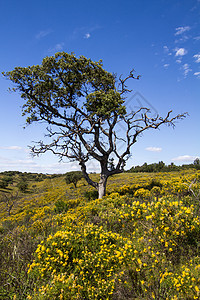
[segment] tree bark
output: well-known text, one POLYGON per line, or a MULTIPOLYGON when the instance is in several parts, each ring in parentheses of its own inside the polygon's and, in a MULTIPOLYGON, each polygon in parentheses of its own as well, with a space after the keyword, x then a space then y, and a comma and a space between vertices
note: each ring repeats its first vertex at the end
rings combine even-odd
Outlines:
POLYGON ((108 177, 106 175, 102 174, 101 173, 101 178, 98 184, 98 198, 101 199, 104 195, 105 197, 106 192, 106 188, 107 180, 108 177))

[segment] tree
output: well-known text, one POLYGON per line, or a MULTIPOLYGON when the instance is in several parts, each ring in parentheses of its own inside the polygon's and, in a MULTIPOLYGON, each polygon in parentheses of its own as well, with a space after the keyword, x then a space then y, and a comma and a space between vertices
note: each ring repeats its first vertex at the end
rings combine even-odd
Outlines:
POLYGON ((11 193, 7 194, 5 193, 1 193, 0 196, 0 202, 4 203, 6 207, 6 209, 8 213, 9 216, 10 214, 12 209, 15 204, 20 198, 18 194, 19 193, 11 193))
POLYGON ((198 158, 196 158, 193 163, 195 167, 195 168, 199 170, 200 168, 200 159, 198 158))
POLYGON ((77 182, 83 178, 83 176, 82 172, 78 171, 74 171, 66 173, 65 178, 66 183, 68 184, 73 183, 75 188, 76 188, 77 184, 77 182))
POLYGON ((28 188, 28 184, 27 181, 26 181, 20 180, 22 181, 19 181, 17 185, 18 189, 22 192, 26 192, 28 188))
POLYGON ((18 90, 25 102, 22 108, 22 115, 27 116, 26 123, 30 124, 34 122, 44 122, 48 125, 46 138, 50 140, 40 141, 31 147, 33 155, 38 155, 50 150, 61 159, 65 157, 73 161, 78 161, 82 172, 87 182, 99 191, 99 199, 105 195, 107 179, 111 175, 123 172, 127 160, 130 156, 131 147, 136 143, 138 136, 149 129, 158 129, 162 124, 166 124, 174 126, 176 120, 184 118, 186 114, 180 114, 172 118, 170 110, 164 118, 158 115, 155 117, 151 117, 150 110, 146 107, 142 107, 137 110, 127 114, 124 102, 127 93, 131 92, 127 87, 127 81, 130 79, 139 79, 140 76, 134 77, 134 70, 124 79, 120 76, 118 80, 116 76, 104 70, 102 65, 102 61, 95 62, 82 56, 77 58, 73 53, 69 54, 61 51, 53 56, 44 58, 41 65, 37 65, 26 67, 16 67, 13 71, 2 73, 15 84, 14 92, 18 90), (90 159, 94 159, 99 162, 101 169, 99 182, 93 181, 88 173, 86 164, 90 159), (123 123, 125 129, 124 136, 120 136, 118 129, 119 123, 123 123), (112 157, 116 165, 109 168, 112 157))
POLYGON ((5 180, 4 179, 3 177, 0 181, 0 188, 2 189, 6 189, 9 183, 5 180))

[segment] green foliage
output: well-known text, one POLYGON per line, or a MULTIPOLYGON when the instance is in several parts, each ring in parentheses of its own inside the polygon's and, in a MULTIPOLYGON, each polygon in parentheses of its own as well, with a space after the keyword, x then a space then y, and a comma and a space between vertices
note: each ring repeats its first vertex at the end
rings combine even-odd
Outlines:
POLYGON ((39 114, 44 115, 46 120, 51 120, 59 115, 60 108, 64 108, 66 115, 72 104, 73 101, 78 103, 77 99, 88 94, 86 91, 90 91, 84 106, 86 109, 88 115, 95 116, 99 116, 100 115, 108 117, 114 112, 122 114, 126 111, 122 106, 123 101, 120 96, 115 90, 115 79, 114 75, 106 71, 102 67, 102 61, 96 62, 81 56, 77 59, 73 53, 69 54, 65 52, 55 53, 55 56, 53 56, 44 58, 41 65, 37 65, 25 68, 16 67, 12 72, 2 73, 17 85, 17 90, 21 91, 21 97, 25 100, 27 100, 23 107, 23 115, 28 115, 27 119, 27 123, 31 123, 40 119, 39 114), (34 97, 31 97, 31 94, 26 92, 30 86, 34 89, 34 97), (44 108, 48 106, 48 111, 44 108))
POLYGON ((93 200, 98 198, 98 191, 94 190, 90 191, 86 191, 84 194, 84 197, 89 200, 93 200))
POLYGON ((22 180, 18 182, 17 186, 19 190, 19 191, 24 192, 26 192, 28 188, 28 184, 27 181, 22 181, 22 180))
POLYGON ((193 163, 195 168, 195 169, 200 170, 200 159, 198 158, 196 158, 193 163))
POLYGON ((13 182, 13 177, 11 176, 4 176, 2 180, 6 182, 8 183, 6 184, 12 184, 13 182))
POLYGON ((32 281, 28 280, 27 271, 27 265, 33 257, 33 252, 35 249, 36 240, 35 242, 29 235, 26 230, 15 228, 14 230, 10 231, 10 235, 0 234, 0 253, 1 251, 0 260, 0 300, 26 299, 27 292, 33 290, 32 281), (18 295, 16 299, 14 295, 18 295))
POLYGON ((5 189, 8 185, 8 182, 3 179, 1 179, 0 182, 0 187, 1 189, 5 189))
POLYGON ((83 177, 83 176, 82 172, 78 171, 74 171, 66 173, 65 178, 66 183, 69 184, 73 183, 75 188, 76 188, 78 181, 80 181, 83 177))
POLYGON ((177 166, 173 163, 172 163, 169 165, 165 165, 165 163, 161 161, 158 163, 149 164, 145 163, 141 166, 134 166, 129 170, 127 172, 135 173, 142 172, 146 172, 150 173, 155 172, 165 172, 178 171, 185 170, 189 169, 194 168, 198 170, 200 169, 200 161, 197 157, 193 163, 194 164, 184 164, 181 166, 177 166))
POLYGON ((87 100, 86 105, 87 111, 91 113, 92 115, 96 115, 105 119, 111 115, 111 113, 116 113, 121 116, 125 114, 126 110, 124 105, 123 107, 122 105, 124 101, 121 98, 121 97, 120 93, 119 93, 114 90, 110 90, 108 91, 96 91, 87 96, 87 100))
POLYGON ((60 213, 67 212, 69 209, 74 208, 80 203, 80 200, 76 199, 74 200, 66 200, 68 201, 59 200, 55 202, 55 207, 54 209, 55 213, 60 213))
POLYGON ((4 176, 0 178, 0 188, 5 189, 9 186, 8 185, 13 183, 13 177, 9 175, 7 175, 5 174, 4 176))
POLYGON ((153 187, 160 187, 161 188, 162 187, 162 183, 158 180, 152 179, 148 185, 147 187, 150 191, 153 187))

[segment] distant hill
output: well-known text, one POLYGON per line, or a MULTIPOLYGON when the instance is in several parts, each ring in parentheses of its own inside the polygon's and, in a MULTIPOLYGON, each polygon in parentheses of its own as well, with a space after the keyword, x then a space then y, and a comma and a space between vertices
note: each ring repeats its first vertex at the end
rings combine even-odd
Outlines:
POLYGON ((166 164, 162 161, 155 163, 149 164, 145 163, 141 166, 134 166, 129 170, 126 172, 163 172, 178 171, 185 170, 193 168, 193 169, 200 170, 200 161, 198 158, 191 164, 183 164, 182 166, 178 166, 173 163, 172 163, 169 165, 164 165, 166 164))

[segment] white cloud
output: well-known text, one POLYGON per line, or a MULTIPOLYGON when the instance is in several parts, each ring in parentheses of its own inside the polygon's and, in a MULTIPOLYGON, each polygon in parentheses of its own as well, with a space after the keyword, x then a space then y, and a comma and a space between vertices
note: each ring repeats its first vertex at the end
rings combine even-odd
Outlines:
POLYGON ((176 52, 175 56, 183 56, 187 54, 187 50, 184 48, 176 48, 175 51, 176 52))
POLYGON ((171 53, 169 48, 167 48, 169 47, 165 45, 164 47, 163 45, 163 48, 164 54, 169 55, 169 56, 173 54, 171 53))
MULTIPOLYGON (((69 171, 75 171, 80 170, 80 166, 79 166, 78 162, 53 162, 50 158, 51 163, 50 164, 47 160, 46 162, 41 158, 35 157, 37 158, 25 158, 27 157, 17 159, 5 157, 0 156, 0 172, 7 171, 19 171, 24 172, 45 173, 53 174, 58 173, 65 173, 69 171)), ((95 172, 99 173, 100 169, 98 163, 94 160, 92 160, 87 163, 86 164, 88 172, 95 172)))
POLYGON ((89 39, 91 37, 90 33, 86 33, 84 36, 85 39, 89 39))
POLYGON ((169 52, 169 48, 167 46, 163 46, 164 52, 167 53, 169 52))
POLYGON ((195 38, 194 36, 194 40, 198 40, 196 41, 200 40, 200 36, 196 36, 195 38))
POLYGON ((180 58, 175 61, 180 64, 182 62, 182 58, 180 58))
POLYGON ((161 152, 162 150, 162 148, 158 147, 149 147, 145 148, 145 150, 153 152, 161 152))
POLYGON ((184 77, 187 77, 188 73, 193 70, 191 69, 190 69, 189 65, 186 63, 185 63, 182 68, 183 68, 184 72, 184 77))
POLYGON ((17 171, 26 171, 28 172, 32 170, 37 167, 37 163, 30 159, 12 159, 1 157, 0 158, 0 163, 1 161, 0 167, 0 171, 16 170, 17 171))
POLYGON ((200 72, 195 72, 194 75, 198 77, 196 78, 200 78, 200 72))
POLYGON ((176 44, 183 42, 184 42, 189 39, 187 36, 185 36, 181 38, 176 40, 175 41, 176 44))
POLYGON ((58 43, 53 47, 48 49, 49 54, 50 53, 54 53, 58 51, 62 51, 64 46, 64 43, 58 43))
POLYGON ((59 43, 55 45, 54 49, 57 51, 63 50, 64 43, 59 43))
POLYGON ((1 147, 0 148, 0 149, 7 150, 22 150, 22 147, 16 146, 3 146, 1 147))
POLYGON ((91 33, 93 33, 97 31, 98 30, 102 29, 104 27, 98 26, 100 25, 96 25, 94 26, 86 26, 78 27, 73 30, 71 38, 74 39, 84 38, 87 39, 91 37, 91 33))
POLYGON ((169 66, 169 64, 164 64, 164 68, 168 68, 169 66))
POLYGON ((186 155, 181 155, 183 156, 179 156, 177 157, 172 159, 172 161, 179 161, 188 162, 192 162, 198 157, 194 156, 186 155))
POLYGON ((195 61, 196 63, 200 63, 200 54, 197 54, 193 56, 196 60, 195 61))
POLYGON ((48 35, 53 31, 51 30, 44 30, 40 31, 39 33, 37 33, 35 37, 37 38, 35 39, 39 39, 43 38, 48 35))
POLYGON ((175 36, 180 35, 190 30, 192 28, 189 26, 184 26, 182 27, 178 27, 174 30, 176 30, 175 36))

